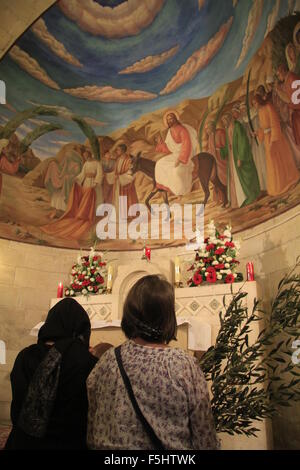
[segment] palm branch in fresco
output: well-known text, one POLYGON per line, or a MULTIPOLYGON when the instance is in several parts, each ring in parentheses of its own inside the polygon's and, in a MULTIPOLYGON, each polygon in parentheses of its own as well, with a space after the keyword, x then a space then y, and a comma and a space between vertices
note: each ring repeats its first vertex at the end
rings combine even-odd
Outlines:
POLYGON ((202 152, 202 144, 203 134, 205 123, 209 113, 210 113, 209 109, 207 109, 204 114, 200 127, 199 132, 199 138, 200 152, 202 152))
POLYGON ((0 139, 9 139, 15 132, 19 126, 23 124, 27 120, 36 116, 58 116, 58 112, 56 110, 49 108, 45 106, 37 106, 39 107, 34 107, 17 113, 13 118, 9 120, 5 126, 0 130, 0 139))
POLYGON ((84 119, 79 116, 73 115, 72 120, 78 125, 81 130, 86 136, 88 139, 90 143, 93 154, 95 158, 95 159, 100 161, 100 151, 99 142, 97 137, 93 129, 84 119))
POLYGON ((57 123, 50 124, 49 122, 49 124, 45 124, 40 126, 36 128, 32 131, 28 133, 25 137, 20 143, 20 152, 21 154, 25 153, 33 142, 40 137, 45 134, 49 132, 53 132, 54 131, 63 129, 63 126, 57 123))

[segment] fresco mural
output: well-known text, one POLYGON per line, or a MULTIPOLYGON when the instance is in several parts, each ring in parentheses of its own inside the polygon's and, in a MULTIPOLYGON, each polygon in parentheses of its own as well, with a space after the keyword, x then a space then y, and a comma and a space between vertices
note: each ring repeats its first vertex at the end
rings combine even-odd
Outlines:
MULTIPOLYGON (((113 204, 119 212, 119 196, 127 196, 127 210, 134 203, 144 203, 149 210, 154 203, 205 204, 205 221, 230 222, 235 233, 258 224, 300 203, 300 105, 292 102, 293 82, 300 79, 300 0, 187 0, 60 0, 27 30, 0 61, 0 79, 6 83, 6 104, 0 104, 0 237, 57 247, 86 248, 92 245, 111 250, 134 250, 143 247, 143 239, 133 240, 126 237, 102 241, 97 240, 96 227, 101 217, 96 215, 96 208, 103 203, 113 204)), ((171 217, 171 239, 148 240, 151 247, 183 245, 187 240, 173 238, 174 221, 171 217)))

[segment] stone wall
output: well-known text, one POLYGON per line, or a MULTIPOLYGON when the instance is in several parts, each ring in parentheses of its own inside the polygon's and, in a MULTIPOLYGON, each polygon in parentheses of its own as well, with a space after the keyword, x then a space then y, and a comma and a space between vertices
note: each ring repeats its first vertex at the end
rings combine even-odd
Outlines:
MULTIPOLYGON (((70 269, 78 254, 76 250, 66 250, 26 244, 0 239, 0 339, 6 342, 7 361, 6 365, 0 365, 0 422, 9 422, 9 413, 11 394, 10 389, 9 374, 18 351, 31 343, 35 340, 29 334, 31 328, 40 321, 44 320, 48 310, 50 299, 56 297, 58 282, 68 283, 70 269)), ((264 308, 269 308, 271 300, 276 293, 279 280, 294 265, 296 258, 300 253, 300 215, 299 206, 289 211, 265 223, 237 235, 242 241, 240 260, 241 264, 241 271, 245 273, 245 265, 247 261, 253 261, 257 281, 259 282, 263 295, 264 308)), ((299 438, 300 406, 296 405, 291 408, 284 408, 284 415, 274 420, 274 439, 276 447, 283 447, 300 448, 299 438)), ((172 279, 173 261, 177 253, 184 253, 184 248, 173 249, 152 250, 152 261, 160 263, 164 258, 164 266, 169 266, 170 274, 169 278, 172 279)), ((132 263, 141 258, 141 251, 112 253, 107 258, 114 259, 118 258, 118 265, 132 263)))

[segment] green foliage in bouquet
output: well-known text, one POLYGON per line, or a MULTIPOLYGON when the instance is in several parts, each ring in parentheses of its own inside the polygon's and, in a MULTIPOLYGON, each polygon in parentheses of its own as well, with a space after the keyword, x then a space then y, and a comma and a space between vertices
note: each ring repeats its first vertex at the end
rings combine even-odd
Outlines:
POLYGON ((244 434, 248 436, 255 435, 258 429, 254 427, 253 421, 269 418, 280 411, 280 407, 290 406, 292 402, 300 400, 300 289, 299 258, 296 265, 290 273, 283 278, 278 287, 278 292, 272 306, 269 318, 259 308, 259 304, 256 300, 250 313, 244 302, 248 294, 241 290, 234 295, 224 313, 220 313, 220 320, 221 326, 214 346, 208 349, 201 359, 200 364, 207 380, 211 382, 213 397, 211 403, 217 431, 232 434, 244 434), (254 341, 250 341, 249 335, 253 323, 264 320, 264 327, 254 341))
POLYGON ((101 253, 96 254, 92 247, 89 256, 79 256, 76 264, 73 265, 71 273, 72 279, 71 285, 65 288, 65 297, 72 297, 78 295, 101 294, 106 291, 106 286, 104 280, 107 273, 106 264, 101 253))

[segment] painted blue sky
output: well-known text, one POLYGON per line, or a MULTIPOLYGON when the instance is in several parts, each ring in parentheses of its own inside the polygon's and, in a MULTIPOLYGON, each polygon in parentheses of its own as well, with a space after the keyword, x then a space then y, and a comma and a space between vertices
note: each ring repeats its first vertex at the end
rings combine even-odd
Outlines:
MULTIPOLYGON (((58 5, 53 6, 42 17, 50 34, 65 46, 65 49, 81 63, 82 67, 71 65, 56 55, 29 29, 15 44, 34 59, 59 86, 59 90, 52 89, 39 81, 24 70, 7 54, 0 62, 0 78, 6 82, 8 103, 18 110, 26 109, 33 103, 63 106, 82 116, 91 118, 107 123, 101 127, 94 127, 97 134, 107 135, 112 131, 128 124, 142 115, 157 109, 175 105, 185 99, 206 97, 210 95, 222 84, 233 80, 242 75, 249 61, 262 42, 265 34, 269 15, 279 5, 278 18, 287 14, 289 6, 294 6, 292 1, 283 0, 279 3, 275 0, 265 0, 257 29, 243 61, 239 67, 235 68, 242 49, 250 11, 253 6, 253 0, 239 0, 235 7, 232 0, 206 0, 203 7, 199 10, 198 0, 165 0, 161 9, 152 22, 137 35, 120 38, 108 38, 85 31, 75 22, 65 15, 58 5), (188 81, 173 92, 165 95, 159 95, 160 92, 192 54, 204 46, 217 34, 221 27, 233 16, 233 22, 222 46, 208 65, 188 81), (92 101, 67 94, 62 89, 86 86, 111 87, 121 89, 138 90, 157 95, 154 99, 124 103, 92 101), (178 45, 177 53, 160 66, 144 73, 118 74, 121 70, 150 55, 154 56, 170 49, 178 45)), ((75 125, 65 121, 64 126, 71 134, 67 136, 49 134, 37 140, 33 147, 40 157, 44 157, 43 148, 47 147, 55 153, 57 149, 64 141, 77 140, 82 142, 84 137, 75 125)), ((117 7, 125 0, 97 0, 96 3, 104 6, 117 7)), ((12 114, 6 108, 1 107, 2 122, 12 114)), ((27 127, 34 127, 30 121, 27 127)))

